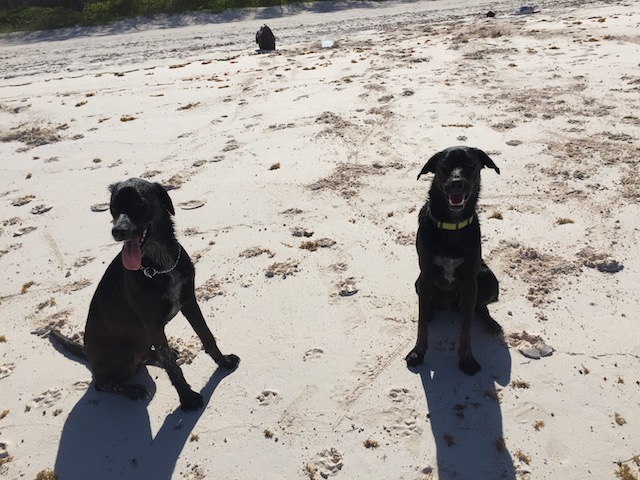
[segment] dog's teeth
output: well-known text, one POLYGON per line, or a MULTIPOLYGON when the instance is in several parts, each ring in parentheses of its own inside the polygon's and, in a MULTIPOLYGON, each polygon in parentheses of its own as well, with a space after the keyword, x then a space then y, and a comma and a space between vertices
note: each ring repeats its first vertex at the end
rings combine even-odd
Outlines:
POLYGON ((457 195, 450 195, 448 198, 449 202, 452 207, 460 207, 464 205, 467 199, 466 195, 455 194, 457 195))

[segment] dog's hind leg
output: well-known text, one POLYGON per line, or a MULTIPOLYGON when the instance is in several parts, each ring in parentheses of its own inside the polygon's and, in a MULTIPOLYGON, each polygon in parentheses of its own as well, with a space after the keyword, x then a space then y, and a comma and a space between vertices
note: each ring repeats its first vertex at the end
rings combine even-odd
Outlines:
POLYGON ((419 300, 418 333, 415 347, 412 350, 405 358, 408 367, 414 367, 423 363, 428 346, 428 326, 432 313, 432 309, 431 292, 426 292, 420 276, 415 283, 416 290, 419 300))
POLYGON ((487 305, 491 303, 497 302, 499 295, 499 286, 498 281, 495 275, 483 261, 477 277, 478 287, 478 291, 476 305, 487 305))
POLYGON ((149 397, 150 393, 144 385, 138 384, 129 384, 123 383, 127 380, 135 373, 137 366, 133 357, 123 358, 123 353, 120 351, 112 351, 110 355, 106 350, 104 360, 92 361, 92 368, 95 380, 95 390, 124 395, 131 400, 141 400, 149 397))
POLYGON ((492 335, 499 336, 503 334, 503 329, 491 316, 486 305, 480 305, 476 307, 476 312, 483 323, 487 331, 492 335))
POLYGON ((476 303, 476 312, 484 324, 489 333, 497 336, 503 333, 502 328, 491 316, 486 305, 498 301, 499 289, 498 280, 488 266, 483 261, 478 277, 478 293, 476 303))

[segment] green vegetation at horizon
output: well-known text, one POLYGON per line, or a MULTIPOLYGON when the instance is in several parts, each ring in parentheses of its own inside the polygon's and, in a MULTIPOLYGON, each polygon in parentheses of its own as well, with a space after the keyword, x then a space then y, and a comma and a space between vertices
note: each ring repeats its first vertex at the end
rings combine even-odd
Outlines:
POLYGON ((72 1, 46 0, 42 2, 43 6, 16 6, 12 0, 0 0, 0 33, 7 33, 11 32, 44 30, 76 26, 91 26, 111 23, 122 19, 141 16, 150 16, 163 13, 170 14, 204 11, 211 13, 219 13, 230 9, 276 6, 301 3, 305 0, 106 0, 88 1, 84 0, 72 1))

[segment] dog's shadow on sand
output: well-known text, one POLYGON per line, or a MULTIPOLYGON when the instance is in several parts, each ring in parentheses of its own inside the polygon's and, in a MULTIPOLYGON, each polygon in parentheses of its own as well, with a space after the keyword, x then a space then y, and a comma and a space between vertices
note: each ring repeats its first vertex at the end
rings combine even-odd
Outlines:
POLYGON ((426 396, 429 420, 437 449, 437 467, 439 480, 460 479, 488 479, 515 480, 513 461, 503 438, 502 415, 496 383, 504 387, 510 383, 511 359, 508 348, 502 338, 493 337, 484 332, 480 320, 475 317, 472 328, 472 348, 474 356, 483 369, 474 376, 467 376, 458 369, 457 340, 460 330, 459 314, 451 312, 438 312, 429 324, 429 347, 423 364, 411 370, 420 374, 426 396))
MULTIPOLYGON (((205 409, 219 383, 234 371, 217 368, 201 391, 205 404, 203 408, 195 412, 183 412, 179 407, 167 417, 157 434, 153 437, 147 408, 149 401, 132 401, 122 396, 98 392, 91 386, 74 407, 66 421, 61 436, 55 467, 58 478, 65 480, 150 479, 159 480, 171 478, 177 461, 192 431, 205 409)), ((131 382, 144 384, 151 393, 155 393, 155 384, 144 366, 131 382)))

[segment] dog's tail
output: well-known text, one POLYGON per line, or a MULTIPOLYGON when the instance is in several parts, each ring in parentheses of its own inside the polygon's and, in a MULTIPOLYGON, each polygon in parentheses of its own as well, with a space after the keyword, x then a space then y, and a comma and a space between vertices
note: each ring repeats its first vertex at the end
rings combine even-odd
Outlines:
POLYGON ((79 342, 75 341, 64 335, 58 330, 54 329, 49 334, 50 339, 54 339, 56 342, 68 352, 75 356, 79 357, 86 360, 87 358, 85 350, 83 345, 79 342))

